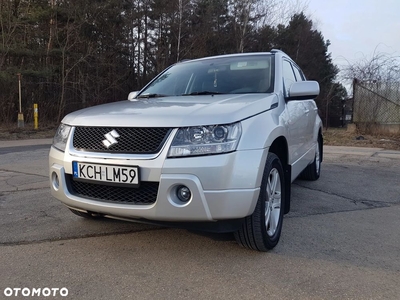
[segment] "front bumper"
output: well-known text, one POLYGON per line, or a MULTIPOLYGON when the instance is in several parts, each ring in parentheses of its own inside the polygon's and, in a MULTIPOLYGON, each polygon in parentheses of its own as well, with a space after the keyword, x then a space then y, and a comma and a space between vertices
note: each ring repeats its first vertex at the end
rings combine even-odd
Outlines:
POLYGON ((250 215, 254 210, 259 195, 262 173, 267 151, 263 149, 247 151, 238 151, 226 154, 206 156, 169 159, 166 158, 166 151, 162 151, 156 158, 147 160, 119 158, 90 157, 87 153, 78 157, 70 154, 68 150, 62 152, 52 147, 49 156, 50 183, 52 195, 70 208, 97 213, 106 216, 127 219, 143 219, 157 221, 180 222, 196 222, 238 219, 250 215), (72 174, 72 161, 88 162, 103 164, 128 165, 137 165, 140 169, 140 182, 159 182, 157 196, 154 203, 150 205, 140 205, 108 202, 82 197, 74 193, 68 183, 68 175, 72 174), (186 203, 180 202, 176 195, 176 187, 184 184, 191 190, 192 198, 186 203))

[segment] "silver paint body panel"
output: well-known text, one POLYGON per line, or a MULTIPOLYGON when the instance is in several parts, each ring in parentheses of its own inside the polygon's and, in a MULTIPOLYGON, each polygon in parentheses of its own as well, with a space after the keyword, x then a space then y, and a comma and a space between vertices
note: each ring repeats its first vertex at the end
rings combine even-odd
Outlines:
MULTIPOLYGON (((288 163, 292 171, 291 177, 292 181, 314 160, 319 129, 322 127, 314 100, 286 101, 283 95, 282 71, 279 64, 285 55, 277 53, 275 57, 275 85, 273 94, 240 94, 181 96, 117 102, 84 109, 67 115, 62 122, 73 127, 64 153, 52 147, 49 154, 50 179, 52 195, 71 208, 127 219, 144 219, 160 221, 215 221, 242 218, 251 214, 256 206, 266 159, 270 147, 277 138, 284 137, 288 146, 288 163), (75 196, 69 193, 66 185, 65 174, 72 174, 72 161, 77 161, 98 164, 125 165, 134 165, 140 167, 140 181, 159 181, 159 188, 156 202, 151 205, 137 205, 102 202, 75 196), (138 127, 165 127, 174 128, 159 153, 148 155, 115 154, 77 151, 73 148, 71 139, 75 126, 138 127), (175 158, 167 158, 168 151, 178 127, 221 124, 228 124, 241 121, 242 133, 236 151, 224 154, 175 158), (180 204, 177 200, 173 189, 180 185, 188 186, 192 193, 192 198, 188 203, 180 204), (54 173, 59 177, 59 188, 54 187, 52 180, 54 173)), ((300 85, 299 90, 304 93, 300 85)))

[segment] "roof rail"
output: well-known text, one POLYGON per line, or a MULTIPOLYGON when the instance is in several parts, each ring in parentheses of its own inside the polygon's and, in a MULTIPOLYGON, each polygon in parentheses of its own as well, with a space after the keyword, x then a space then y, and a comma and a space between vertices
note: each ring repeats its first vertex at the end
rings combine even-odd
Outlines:
POLYGON ((280 53, 280 54, 288 56, 288 54, 287 54, 283 51, 279 49, 273 49, 269 52, 274 53, 280 53))

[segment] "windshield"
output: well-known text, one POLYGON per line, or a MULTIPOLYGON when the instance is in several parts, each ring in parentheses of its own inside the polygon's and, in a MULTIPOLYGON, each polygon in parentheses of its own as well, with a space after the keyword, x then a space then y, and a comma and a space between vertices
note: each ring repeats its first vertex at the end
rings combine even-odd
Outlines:
POLYGON ((166 70, 143 91, 139 97, 181 96, 192 95, 234 94, 255 93, 270 93, 273 89, 273 73, 272 56, 267 54, 261 55, 236 56, 216 58, 192 61, 177 64, 166 70))

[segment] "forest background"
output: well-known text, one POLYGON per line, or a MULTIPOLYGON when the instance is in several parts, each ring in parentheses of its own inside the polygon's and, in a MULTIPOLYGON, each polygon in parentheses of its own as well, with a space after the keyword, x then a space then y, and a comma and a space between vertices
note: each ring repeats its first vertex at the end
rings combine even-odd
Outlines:
POLYGON ((41 123, 55 124, 71 111, 98 104, 126 99, 129 92, 141 89, 148 81, 165 68, 181 60, 229 53, 263 51, 281 49, 293 58, 302 69, 308 79, 320 82, 321 93, 316 100, 325 126, 329 126, 330 120, 339 118, 342 114, 343 101, 347 96, 346 88, 337 81, 338 67, 334 65, 328 48, 330 44, 305 13, 306 4, 300 1, 256 0, 0 0, 0 124, 16 124, 19 109, 18 86, 17 74, 21 74, 21 89, 22 109, 27 123, 32 122, 34 102, 38 104, 41 123))

